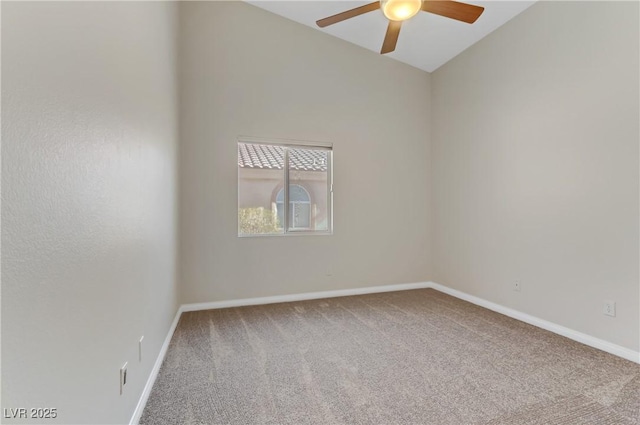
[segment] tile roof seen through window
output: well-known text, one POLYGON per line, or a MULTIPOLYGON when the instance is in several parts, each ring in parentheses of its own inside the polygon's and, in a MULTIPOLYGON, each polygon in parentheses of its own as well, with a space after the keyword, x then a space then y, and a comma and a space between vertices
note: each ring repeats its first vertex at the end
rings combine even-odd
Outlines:
MULTIPOLYGON (((284 168, 284 154, 285 148, 281 146, 249 143, 238 143, 238 166, 242 168, 251 168, 280 170, 284 168)), ((314 149, 289 148, 289 157, 290 169, 305 171, 327 171, 327 151, 314 149)))

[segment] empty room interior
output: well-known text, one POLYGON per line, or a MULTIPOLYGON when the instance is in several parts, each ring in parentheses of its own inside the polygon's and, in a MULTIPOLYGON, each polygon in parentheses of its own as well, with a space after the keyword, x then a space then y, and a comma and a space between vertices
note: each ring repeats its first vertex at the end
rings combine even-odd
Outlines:
POLYGON ((1 422, 9 424, 241 424, 628 425, 640 424, 640 7, 638 1, 476 1, 426 0, 338 1, 1 1, 1 422))

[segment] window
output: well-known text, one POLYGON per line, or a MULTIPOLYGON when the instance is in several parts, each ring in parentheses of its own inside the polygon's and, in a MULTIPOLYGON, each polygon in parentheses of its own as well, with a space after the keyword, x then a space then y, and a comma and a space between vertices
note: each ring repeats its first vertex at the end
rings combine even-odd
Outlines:
MULTIPOLYGON (((291 226, 294 229, 309 229, 311 221, 311 209, 310 196, 304 187, 297 185, 290 185, 289 200, 289 215, 292 219, 291 226)), ((276 199, 276 206, 279 222, 284 223, 284 188, 278 192, 276 199)))
POLYGON ((332 150, 330 145, 314 145, 285 143, 281 144, 242 140, 238 142, 238 236, 306 234, 330 234, 332 230, 332 150))

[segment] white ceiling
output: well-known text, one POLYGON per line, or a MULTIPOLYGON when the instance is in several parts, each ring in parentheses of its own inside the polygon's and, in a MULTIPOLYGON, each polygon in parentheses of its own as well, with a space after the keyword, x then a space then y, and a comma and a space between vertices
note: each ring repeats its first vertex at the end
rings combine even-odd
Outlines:
MULTIPOLYGON (((537 0, 490 1, 462 0, 466 2, 485 7, 484 12, 474 24, 468 24, 429 13, 421 12, 403 24, 395 51, 386 55, 392 58, 429 72, 433 71, 532 5, 537 0)), ((316 1, 300 0, 296 1, 246 0, 250 4, 332 35, 373 51, 379 52, 385 35, 388 21, 380 11, 375 11, 320 29, 314 21, 372 2, 368 1, 316 1)))

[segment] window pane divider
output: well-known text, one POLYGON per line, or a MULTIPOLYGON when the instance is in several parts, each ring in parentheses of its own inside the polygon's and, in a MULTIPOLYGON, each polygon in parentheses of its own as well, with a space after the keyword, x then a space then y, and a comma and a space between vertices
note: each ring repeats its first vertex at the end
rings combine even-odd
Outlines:
POLYGON ((289 180, 289 151, 288 147, 284 147, 284 209, 283 213, 284 218, 283 229, 285 234, 289 232, 290 225, 289 208, 290 208, 289 201, 289 189, 290 185, 289 180))

